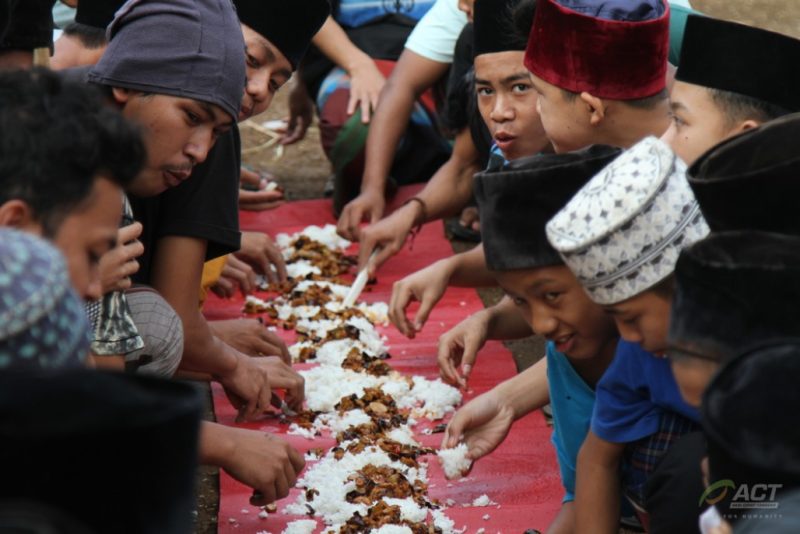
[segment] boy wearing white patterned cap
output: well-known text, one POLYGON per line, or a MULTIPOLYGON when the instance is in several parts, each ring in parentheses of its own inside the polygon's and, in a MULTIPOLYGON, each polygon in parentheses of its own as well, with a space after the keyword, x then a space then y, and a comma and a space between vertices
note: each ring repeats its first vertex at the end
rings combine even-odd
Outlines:
POLYGON ((697 430, 698 414, 681 397, 667 360, 653 353, 664 353, 670 308, 672 276, 680 250, 705 237, 709 231, 685 177, 686 167, 664 143, 651 137, 638 143, 596 176, 547 224, 548 238, 592 298, 612 313, 622 338, 613 363, 598 384, 591 429, 578 457, 576 496, 577 532, 616 532, 617 489, 622 481, 623 491, 650 524, 649 532, 696 532, 699 509, 695 502, 702 489, 699 462, 702 446, 697 430))

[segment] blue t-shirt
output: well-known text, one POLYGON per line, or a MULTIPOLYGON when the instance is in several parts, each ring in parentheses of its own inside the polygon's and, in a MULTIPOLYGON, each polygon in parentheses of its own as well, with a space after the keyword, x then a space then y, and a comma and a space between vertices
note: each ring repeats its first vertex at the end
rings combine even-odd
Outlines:
POLYGON ((565 495, 562 502, 574 501, 577 456, 588 432, 595 402, 595 392, 577 373, 565 355, 556 351, 553 342, 546 342, 547 373, 554 426, 551 440, 556 451, 562 482, 565 489, 565 495))
POLYGON ((434 4, 436 0, 340 0, 338 10, 335 14, 336 21, 342 26, 354 28, 362 26, 387 15, 400 15, 417 21, 421 19, 434 4))
POLYGON ((657 432, 662 414, 667 411, 677 413, 697 422, 700 420, 698 411, 689 405, 682 399, 668 360, 664 358, 659 358, 642 349, 640 345, 619 340, 614 360, 598 383, 596 391, 596 399, 591 426, 593 432, 600 438, 613 443, 630 443, 657 432))

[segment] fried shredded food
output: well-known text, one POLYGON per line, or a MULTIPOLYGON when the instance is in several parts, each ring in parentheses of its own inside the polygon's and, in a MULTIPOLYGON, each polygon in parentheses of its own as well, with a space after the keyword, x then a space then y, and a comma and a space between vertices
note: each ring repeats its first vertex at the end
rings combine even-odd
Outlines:
POLYGON ((309 262, 320 270, 322 276, 330 278, 347 273, 357 262, 356 257, 347 255, 340 251, 333 250, 323 244, 304 236, 299 236, 291 245, 294 249, 292 255, 287 259, 287 263, 293 263, 299 261, 304 260, 309 262))
POLYGON ((343 368, 358 372, 363 372, 375 376, 387 376, 393 369, 384 360, 391 356, 387 353, 382 354, 379 356, 372 356, 365 352, 360 351, 356 348, 352 348, 342 364, 343 368))

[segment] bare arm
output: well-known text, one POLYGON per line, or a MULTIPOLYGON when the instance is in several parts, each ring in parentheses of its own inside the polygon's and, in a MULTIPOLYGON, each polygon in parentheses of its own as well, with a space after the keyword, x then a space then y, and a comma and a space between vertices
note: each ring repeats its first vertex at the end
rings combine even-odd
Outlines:
POLYGON ((370 122, 370 111, 377 108, 380 93, 386 81, 383 75, 378 69, 371 57, 358 48, 349 38, 343 29, 332 17, 328 17, 325 23, 315 36, 312 41, 326 57, 346 71, 351 78, 350 97, 347 110, 348 115, 353 114, 360 102, 362 122, 366 123, 370 122))
POLYGON ((385 204, 384 195, 387 176, 390 169, 396 149, 410 119, 416 99, 427 89, 433 85, 447 70, 449 65, 427 59, 405 48, 381 93, 376 112, 373 117, 366 143, 366 160, 360 195, 345 207, 339 220, 338 229, 343 236, 352 240, 360 238, 359 227, 362 220, 369 218, 371 223, 377 222, 383 214, 385 204))
POLYGON ((618 533, 620 502, 620 489, 619 466, 624 444, 611 443, 600 438, 590 430, 578 455, 576 473, 577 473, 575 507, 576 518, 575 532, 603 534, 614 534, 618 533))
POLYGON ((270 406, 271 394, 267 371, 247 356, 226 345, 213 335, 198 306, 198 294, 207 244, 205 240, 179 236, 168 236, 158 240, 155 246, 151 280, 152 285, 176 311, 182 322, 184 333, 184 351, 180 369, 208 373, 222 384, 234 405, 240 409, 240 416, 251 420, 270 406))
POLYGON ((456 136, 452 154, 446 163, 438 170, 420 193, 416 195, 424 204, 424 214, 421 202, 411 202, 400 208, 384 219, 362 230, 360 242, 359 269, 363 268, 375 247, 382 247, 372 265, 373 273, 376 268, 401 249, 411 230, 417 225, 456 213, 468 202, 472 192, 472 177, 479 170, 478 155, 469 131, 465 128, 456 136))

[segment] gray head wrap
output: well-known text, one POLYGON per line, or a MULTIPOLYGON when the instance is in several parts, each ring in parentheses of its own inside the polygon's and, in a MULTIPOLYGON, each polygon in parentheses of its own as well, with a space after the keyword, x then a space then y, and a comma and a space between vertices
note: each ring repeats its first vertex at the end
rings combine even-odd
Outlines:
POLYGON ((219 106, 235 120, 238 116, 246 78, 243 37, 235 9, 230 0, 130 0, 120 8, 108 29, 109 46, 100 61, 88 74, 88 81, 104 85, 198 100, 219 106))

